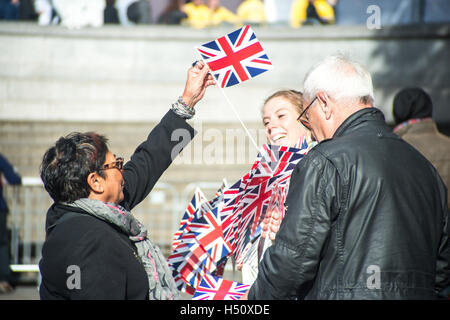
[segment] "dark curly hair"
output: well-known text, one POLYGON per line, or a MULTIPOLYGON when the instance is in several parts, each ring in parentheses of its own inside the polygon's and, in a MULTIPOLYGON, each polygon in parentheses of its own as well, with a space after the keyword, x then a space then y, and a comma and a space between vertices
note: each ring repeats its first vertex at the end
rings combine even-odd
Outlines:
POLYGON ((40 176, 48 193, 55 202, 72 202, 81 198, 87 198, 91 190, 87 181, 88 175, 93 172, 96 172, 104 178, 104 172, 99 170, 103 165, 108 151, 107 138, 94 132, 81 133, 77 132, 72 132, 66 136, 58 139, 55 145, 45 152, 40 168, 40 176))

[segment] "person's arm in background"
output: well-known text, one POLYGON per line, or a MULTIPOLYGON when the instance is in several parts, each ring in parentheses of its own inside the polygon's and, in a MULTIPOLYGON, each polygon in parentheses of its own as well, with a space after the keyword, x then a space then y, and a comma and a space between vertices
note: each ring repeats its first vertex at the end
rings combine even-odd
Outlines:
POLYGON ((0 183, 0 185, 7 184, 16 185, 20 185, 21 183, 21 177, 16 171, 14 168, 5 157, 0 154, 0 174, 2 175, 0 183))

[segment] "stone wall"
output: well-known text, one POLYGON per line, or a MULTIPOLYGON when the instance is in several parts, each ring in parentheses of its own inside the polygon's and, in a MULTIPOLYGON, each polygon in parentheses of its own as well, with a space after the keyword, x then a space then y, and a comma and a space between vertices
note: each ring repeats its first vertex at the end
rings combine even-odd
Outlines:
MULTIPOLYGON (((195 30, 180 27, 156 26, 131 27, 107 26, 97 29, 68 30, 59 26, 41 27, 25 23, 0 23, 0 151, 8 157, 24 175, 37 176, 39 161, 46 148, 60 136, 74 130, 82 131, 93 130, 109 135, 114 152, 129 157, 134 149, 164 114, 175 99, 181 94, 186 76, 186 70, 197 57, 194 47, 232 31, 224 28, 195 30)), ((397 91, 406 86, 422 86, 430 92, 436 106, 434 117, 443 128, 450 123, 450 112, 447 102, 450 97, 449 41, 450 25, 430 25, 418 27, 399 27, 370 30, 362 26, 305 27, 295 30, 283 27, 266 27, 254 28, 275 68, 271 71, 240 85, 226 89, 226 94, 252 132, 259 145, 264 142, 260 116, 260 108, 265 97, 280 88, 301 88, 303 78, 309 67, 330 53, 345 51, 365 65, 373 75, 376 105, 384 111, 388 122, 392 122, 392 99, 397 91)), ((246 172, 256 152, 219 89, 213 87, 209 89, 203 101, 199 103, 195 122, 201 131, 191 152, 196 161, 185 161, 170 168, 163 178, 183 184, 197 180, 220 181, 224 176, 231 180, 246 172), (204 148, 209 147, 210 154, 219 144, 216 153, 224 153, 234 147, 237 154, 246 153, 233 163, 223 154, 207 161, 204 148), (227 136, 233 133, 245 138, 236 139, 233 145, 227 147, 227 136)))

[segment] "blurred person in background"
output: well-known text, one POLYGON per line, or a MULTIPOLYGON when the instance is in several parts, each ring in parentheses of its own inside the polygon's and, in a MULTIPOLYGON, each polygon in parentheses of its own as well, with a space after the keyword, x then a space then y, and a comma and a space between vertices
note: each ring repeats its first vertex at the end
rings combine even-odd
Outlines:
POLYGON ((19 1, 18 14, 18 20, 23 21, 33 21, 37 20, 37 14, 35 10, 34 5, 35 0, 21 0, 19 1))
POLYGON ((106 0, 106 5, 104 11, 104 24, 119 24, 120 22, 118 14, 118 11, 115 5, 116 5, 116 0, 106 0))
POLYGON ((20 0, 0 0, 0 21, 1 19, 8 20, 17 20, 19 16, 19 10, 20 0))
POLYGON ((52 4, 52 0, 35 0, 34 3, 34 7, 36 12, 38 16, 38 24, 43 26, 46 25, 50 25, 52 22, 54 15, 54 9, 52 4))
POLYGON ((444 135, 439 132, 436 123, 432 118, 433 104, 430 96, 421 88, 405 88, 398 92, 394 98, 393 103, 393 113, 396 126, 393 131, 403 139, 412 145, 426 157, 436 168, 447 187, 448 191, 448 196, 450 199, 450 138, 444 135))
POLYGON ((209 23, 207 24, 210 26, 218 26, 222 24, 230 24, 232 25, 237 24, 238 20, 238 16, 220 4, 220 0, 208 0, 208 7, 210 11, 209 23))
POLYGON ((88 26, 95 27, 101 27, 104 23, 104 10, 106 6, 105 0, 52 0, 54 8, 61 19, 61 25, 62 25, 70 29, 77 29, 88 26))
POLYGON ((151 24, 151 7, 149 1, 150 0, 134 0, 134 2, 130 3, 127 9, 127 16, 129 20, 135 24, 151 24))
POLYGON ((9 209, 6 201, 3 196, 3 186, 7 184, 14 185, 21 185, 21 178, 14 168, 4 156, 0 153, 0 293, 7 293, 13 290, 15 284, 10 267, 10 240, 7 225, 7 216, 9 209))
POLYGON ((292 28, 297 28, 304 24, 333 24, 335 20, 333 5, 337 4, 334 2, 330 3, 326 0, 294 0, 291 5, 290 20, 290 24, 292 28))
POLYGON ((209 25, 210 17, 210 11, 208 7, 203 0, 192 0, 192 1, 184 5, 184 9, 183 9, 187 16, 187 19, 184 21, 191 27, 199 29, 207 27, 209 25))
POLYGON ((185 1, 183 0, 170 0, 169 4, 166 7, 161 14, 158 19, 158 23, 162 24, 177 25, 181 24, 182 20, 187 18, 187 14, 184 11, 184 7, 185 1))
POLYGON ((118 17, 121 25, 126 26, 131 26, 136 24, 145 23, 149 23, 150 19, 150 5, 147 0, 115 0, 115 7, 118 13, 118 17))
POLYGON ((47 191, 54 202, 47 212, 46 225, 46 237, 42 250, 42 256, 39 266, 42 278, 39 292, 41 299, 133 299, 169 300, 179 299, 179 294, 166 260, 158 247, 152 243, 146 229, 129 211, 146 198, 160 177, 178 154, 193 138, 195 131, 186 121, 194 116, 196 103, 202 99, 207 87, 215 83, 206 66, 201 61, 189 69, 183 93, 148 136, 147 140, 139 145, 129 161, 125 163, 123 158, 117 157, 108 149, 106 137, 95 133, 72 133, 59 139, 44 155, 41 166, 41 178, 47 191))
POLYGON ((260 0, 245 0, 237 7, 237 15, 240 21, 245 24, 256 25, 260 25, 265 23, 266 21, 265 8, 264 3, 260 0))

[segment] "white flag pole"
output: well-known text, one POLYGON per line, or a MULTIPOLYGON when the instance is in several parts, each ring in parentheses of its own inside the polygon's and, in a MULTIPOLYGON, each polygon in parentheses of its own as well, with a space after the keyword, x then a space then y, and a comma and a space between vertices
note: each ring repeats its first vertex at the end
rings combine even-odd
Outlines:
POLYGON ((234 106, 229 99, 225 93, 223 89, 218 82, 217 80, 216 83, 216 84, 219 89, 225 98, 229 106, 235 114, 237 118, 246 132, 250 140, 258 151, 259 151, 259 148, 257 144, 250 133, 248 129, 243 122, 236 110, 234 106))
MULTIPOLYGON (((223 89, 215 78, 209 69, 209 72, 214 79, 216 83, 216 87, 217 86, 227 102, 229 107, 234 113, 237 118, 247 134, 250 140, 259 152, 259 148, 257 144, 253 138, 245 124, 243 122, 238 113, 236 109, 225 93, 223 89)), ((203 60, 203 58, 199 53, 200 58, 203 62, 205 66, 205 67, 209 68, 207 63, 203 60)), ((197 48, 195 48, 197 52, 198 52, 197 48)))

